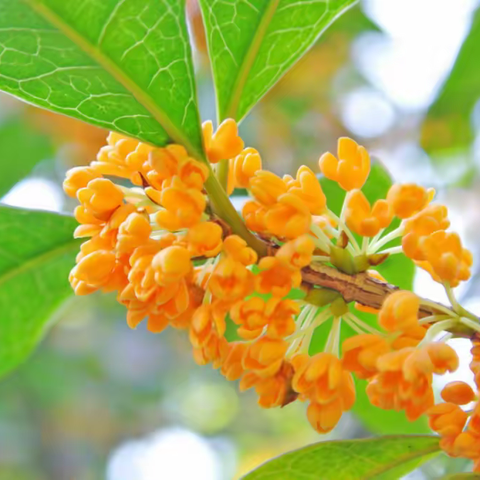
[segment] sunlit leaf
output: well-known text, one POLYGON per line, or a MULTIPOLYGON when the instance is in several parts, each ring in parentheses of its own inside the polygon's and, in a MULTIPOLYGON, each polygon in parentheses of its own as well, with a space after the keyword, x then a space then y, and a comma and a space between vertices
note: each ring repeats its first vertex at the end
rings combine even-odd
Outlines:
POLYGON ((229 117, 241 120, 258 101, 314 43, 335 18, 356 2, 356 0, 300 0, 296 1, 284 0, 228 0, 224 1, 210 0, 200 0, 207 33, 207 40, 216 89, 218 109, 220 120, 229 117))
POLYGON ((48 159, 52 152, 52 146, 47 137, 34 131, 27 125, 17 119, 0 124, 0 161, 1 165, 0 184, 0 197, 7 193, 17 182, 30 173, 35 164, 43 160, 48 159))
POLYGON ((474 134, 472 123, 472 114, 475 105, 480 98, 480 83, 478 79, 480 75, 480 65, 477 60, 480 47, 480 9, 478 9, 474 16, 470 31, 462 46, 455 63, 437 98, 428 111, 422 128, 421 143, 426 150, 433 153, 444 151, 452 152, 468 148, 474 139, 474 134))
POLYGON ((68 281, 68 274, 74 263, 75 256, 79 247, 79 241, 73 239, 73 233, 76 223, 73 218, 49 212, 31 211, 8 207, 0 206, 0 375, 4 374, 25 360, 39 342, 50 323, 51 315, 61 304, 68 297, 73 293, 68 281))
POLYGON ((159 145, 171 139, 186 146, 192 153, 201 152, 201 138, 189 39, 184 18, 184 2, 176 0, 84 0, 0 0, 0 88, 33 104, 159 145))
POLYGON ((430 458, 432 454, 440 450, 438 437, 430 436, 405 436, 401 435, 375 438, 362 440, 354 440, 323 442, 285 454, 268 462, 244 477, 243 480, 339 480, 364 480, 368 479, 385 480, 389 479, 397 480, 430 458))

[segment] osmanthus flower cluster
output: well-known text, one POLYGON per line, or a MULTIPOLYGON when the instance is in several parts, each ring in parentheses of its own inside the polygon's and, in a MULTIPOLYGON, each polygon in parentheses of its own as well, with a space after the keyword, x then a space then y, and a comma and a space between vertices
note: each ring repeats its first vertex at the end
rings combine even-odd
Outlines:
MULTIPOLYGON (((411 421, 427 412, 433 429, 443 436, 442 444, 448 453, 480 460, 480 411, 477 406, 470 414, 459 406, 474 400, 476 394, 464 384, 454 383, 443 391, 444 403, 434 406, 432 376, 454 371, 459 364, 455 351, 445 342, 453 335, 472 336, 480 331, 479 320, 457 304, 452 289, 469 278, 472 259, 456 233, 448 231, 447 207, 432 203, 434 192, 417 185, 392 185, 386 197, 371 204, 362 191, 370 171, 369 153, 350 138, 339 139, 337 156, 327 153, 321 156, 317 173, 302 165, 294 176, 281 177, 263 169, 259 152, 243 143, 234 120, 226 120, 215 131, 210 121, 203 126, 206 159, 192 158, 183 146, 172 144, 160 149, 112 132, 92 165, 71 169, 63 185, 67 194, 78 199, 76 237, 85 237, 69 280, 78 296, 96 291, 117 292, 118 301, 127 307, 127 322, 133 329, 145 319, 149 331, 159 332, 170 326, 187 331, 197 363, 214 365, 229 380, 240 380, 240 390, 255 388, 262 408, 281 407, 296 400, 308 402, 307 418, 319 433, 329 432, 355 401, 354 375, 368 381, 367 394, 373 405, 384 409, 403 410, 411 421), (447 307, 417 297, 413 292, 396 290, 382 280, 375 268, 392 255, 404 254, 445 287, 452 306, 447 307), (204 187, 214 174, 224 178, 223 199, 236 188, 246 188, 250 196, 239 216, 223 215, 222 202, 204 187), (341 212, 332 212, 317 176, 320 172, 347 192, 341 212), (322 351, 311 340, 320 328, 327 333, 322 351), (383 293, 383 303, 371 302, 367 285, 383 293), (375 323, 359 318, 358 310, 377 314, 375 323), (227 324, 235 326, 236 336, 226 335, 227 324), (347 331, 356 333, 342 341, 347 331)), ((479 384, 480 343, 474 341, 472 369, 479 384)))

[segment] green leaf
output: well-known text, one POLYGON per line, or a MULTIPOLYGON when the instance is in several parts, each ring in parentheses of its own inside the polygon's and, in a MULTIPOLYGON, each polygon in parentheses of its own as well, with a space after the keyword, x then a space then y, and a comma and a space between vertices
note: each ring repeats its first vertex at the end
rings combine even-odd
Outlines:
POLYGON ((453 152, 468 148, 474 139, 474 134, 471 121, 474 106, 480 98, 480 83, 478 79, 480 75, 480 63, 476 60, 480 46, 480 8, 474 15, 470 31, 462 46, 455 63, 437 98, 428 111, 421 133, 421 146, 429 152, 449 151, 453 152))
POLYGON ((152 0, 140 2, 136 0, 0 0, 0 88, 33 104, 158 145, 163 145, 170 139, 185 146, 192 154, 201 155, 202 145, 190 45, 184 17, 184 0, 152 0))
POLYGON ((75 256, 78 251, 80 242, 73 239, 73 231, 77 225, 74 218, 48 212, 31 211, 4 206, 0 206, 0 375, 3 375, 25 360, 39 342, 50 323, 51 315, 62 302, 73 293, 68 281, 68 274, 75 261, 75 256))
POLYGON ((48 158, 53 153, 52 146, 47 137, 35 131, 19 119, 15 119, 0 125, 0 143, 1 147, 0 168, 0 197, 7 193, 17 182, 30 173, 35 164, 48 158))
POLYGON ((230 117, 240 121, 261 98, 316 41, 326 28, 340 15, 357 0, 299 0, 295 1, 287 0, 200 0, 207 36, 207 40, 216 90, 219 120, 230 117))
POLYGON ((254 471, 246 475, 242 480, 338 480, 365 480, 369 479, 384 480, 390 479, 397 480, 420 464, 429 459, 432 454, 440 451, 438 436, 406 436, 402 435, 358 440, 336 441, 318 443, 286 454, 271 460, 254 471))

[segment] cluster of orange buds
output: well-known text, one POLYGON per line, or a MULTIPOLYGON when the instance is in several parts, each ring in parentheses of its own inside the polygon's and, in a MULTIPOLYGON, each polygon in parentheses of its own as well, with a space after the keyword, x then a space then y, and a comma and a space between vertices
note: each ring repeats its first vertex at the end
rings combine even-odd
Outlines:
POLYGON ((322 434, 331 430, 355 401, 354 375, 368 381, 367 393, 372 403, 382 409, 402 410, 413 420, 433 406, 432 376, 457 369, 458 359, 453 349, 437 336, 446 330, 480 330, 477 320, 457 304, 451 287, 468 278, 472 258, 454 233, 444 232, 449 225, 446 207, 430 204, 434 192, 415 185, 393 185, 384 199, 376 199, 372 206, 362 190, 370 172, 370 158, 366 149, 346 137, 339 140, 337 157, 328 152, 320 157, 318 171, 347 191, 342 210, 332 213, 316 173, 302 165, 294 177, 286 175, 282 178, 262 169, 260 153, 243 143, 234 120, 226 120, 215 131, 210 121, 203 126, 205 159, 195 159, 180 144, 157 148, 112 132, 92 165, 71 170, 64 183, 65 192, 80 202, 74 213, 80 224, 74 235, 85 239, 69 279, 76 293, 82 295, 98 290, 118 292, 118 301, 127 307, 127 322, 133 329, 146 318, 149 331, 160 332, 168 326, 188 330, 195 361, 202 365, 210 363, 229 380, 240 380, 240 390, 255 388, 261 407, 280 407, 297 400, 310 402, 306 414, 313 427, 322 434), (350 306, 339 292, 314 281, 316 272, 356 275, 363 280, 382 281, 375 267, 393 255, 404 253, 444 285, 452 304, 451 308, 425 301, 408 291, 397 291, 387 297, 380 310, 362 304, 362 298, 350 306), (234 217, 213 209, 222 204, 207 188, 214 175, 225 176, 223 202, 235 188, 246 188, 251 198, 243 205, 241 227, 225 224, 234 217), (133 186, 117 185, 105 176, 129 180, 133 186), (363 310, 378 315, 360 318, 363 310), (243 238, 230 232, 248 232, 243 238))
POLYGON ((454 457, 463 457, 474 461, 473 472, 480 472, 480 397, 478 392, 480 388, 480 342, 477 338, 472 340, 472 358, 470 368, 473 374, 477 392, 467 383, 462 381, 456 381, 448 383, 441 392, 441 397, 445 401, 430 408, 427 412, 429 419, 430 428, 441 436, 441 446, 448 455, 454 457), (473 403, 473 407, 467 410, 468 406, 473 403))

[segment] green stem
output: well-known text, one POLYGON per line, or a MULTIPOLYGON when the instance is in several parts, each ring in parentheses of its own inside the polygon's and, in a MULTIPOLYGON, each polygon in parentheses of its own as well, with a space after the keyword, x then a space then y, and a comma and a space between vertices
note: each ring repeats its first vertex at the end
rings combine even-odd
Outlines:
POLYGON ((460 322, 476 331, 476 332, 480 332, 480 323, 474 321, 469 318, 465 317, 461 317, 460 320, 460 322))
POLYGON ((235 209, 228 196, 217 179, 209 165, 210 172, 204 186, 207 192, 214 211, 218 216, 228 224, 232 232, 245 240, 251 248, 255 250, 259 256, 267 256, 267 245, 251 233, 246 226, 239 214, 235 209))
POLYGON ((436 336, 443 331, 447 331, 448 329, 453 327, 458 324, 458 320, 454 319, 449 319, 440 321, 432 325, 427 331, 426 335, 422 340, 417 346, 418 349, 425 345, 433 341, 436 336))
POLYGON ((460 313, 460 306, 457 301, 455 297, 454 293, 448 282, 443 282, 443 285, 445 289, 448 298, 451 304, 453 309, 456 313, 460 313))
POLYGON ((368 253, 373 253, 377 252, 380 248, 381 247, 393 240, 403 235, 404 231, 404 225, 402 222, 399 227, 383 237, 375 243, 370 243, 370 247, 368 251, 368 253))
POLYGON ((380 255, 384 254, 388 254, 392 255, 394 254, 403 253, 403 247, 401 246, 395 246, 397 247, 392 247, 379 252, 376 252, 380 255))
POLYGON ((432 310, 441 312, 449 316, 450 317, 454 316, 455 312, 443 305, 421 298, 420 300, 420 304, 431 308, 432 310))
POLYGON ((356 254, 357 254, 361 253, 357 242, 352 232, 348 228, 342 219, 335 214, 335 213, 328 209, 327 213, 333 220, 337 222, 339 231, 342 230, 345 232, 349 239, 350 243, 352 246, 356 254))
POLYGON ((220 184, 225 191, 227 191, 228 184, 229 168, 229 159, 225 159, 220 161, 217 165, 216 174, 218 180, 220 184))

